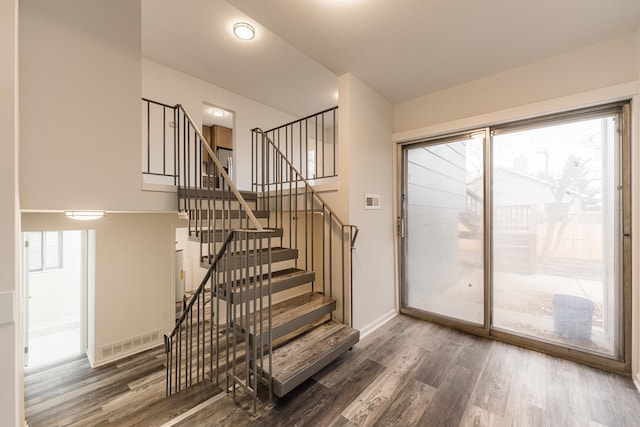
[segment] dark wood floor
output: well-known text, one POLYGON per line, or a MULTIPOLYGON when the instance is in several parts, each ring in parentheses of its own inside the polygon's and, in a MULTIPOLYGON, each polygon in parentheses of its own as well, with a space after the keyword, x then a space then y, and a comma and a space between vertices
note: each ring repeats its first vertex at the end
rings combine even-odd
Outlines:
POLYGON ((161 425, 180 413, 184 415, 172 423, 181 426, 363 426, 367 425, 424 426, 640 426, 640 396, 630 379, 498 342, 472 336, 443 327, 404 316, 399 316, 364 339, 352 350, 285 397, 269 405, 265 401, 260 404, 256 416, 249 413, 249 399, 239 391, 236 401, 225 395, 190 415, 187 411, 215 395, 219 390, 210 385, 179 393, 168 400, 164 400, 163 357, 160 348, 107 367, 93 370, 82 360, 75 360, 54 368, 28 373, 25 378, 25 404, 29 426, 80 425, 161 425))

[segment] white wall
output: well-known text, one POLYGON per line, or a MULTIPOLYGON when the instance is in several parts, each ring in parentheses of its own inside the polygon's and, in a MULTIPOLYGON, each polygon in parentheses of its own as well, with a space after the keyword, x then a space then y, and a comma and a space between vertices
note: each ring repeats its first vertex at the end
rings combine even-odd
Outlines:
POLYGON ((395 313, 394 263, 393 174, 393 146, 391 142, 393 113, 392 105, 375 91, 351 74, 339 76, 339 104, 340 108, 339 147, 340 152, 339 175, 340 190, 329 197, 334 203, 336 212, 350 223, 358 226, 360 230, 353 257, 353 282, 354 326, 366 333, 381 320, 395 313), (381 210, 364 210, 364 193, 381 194, 381 210))
POLYGON ((0 205, 0 264, 0 320, 0 390, 0 427, 22 425, 24 419, 23 402, 23 381, 22 356, 23 340, 21 335, 22 325, 20 305, 21 296, 20 281, 20 257, 19 253, 20 207, 18 196, 18 81, 17 67, 18 55, 18 0, 0 0, 0 130, 0 197, 2 201, 0 205))
MULTIPOLYGON (((233 112, 235 117, 234 138, 234 150, 233 155, 235 165, 242 165, 234 168, 232 178, 239 189, 249 189, 251 173, 251 129, 258 127, 266 130, 298 119, 288 114, 190 76, 147 59, 143 57, 142 64, 142 96, 149 99, 171 105, 182 104, 200 128, 202 124, 201 112, 203 103, 216 106, 233 112)), ((140 147, 139 136, 137 145, 140 147)))
POLYGON ((141 0, 60 0, 53 2, 46 0, 25 0, 20 2, 21 156, 20 185, 22 208, 33 210, 94 209, 118 211, 151 210, 175 210, 175 194, 142 191, 140 134, 141 130, 141 0))
POLYGON ((89 355, 96 366, 108 360, 102 356, 102 347, 114 343, 157 330, 167 334, 172 326, 173 291, 173 253, 175 249, 175 238, 172 225, 180 224, 176 213, 134 214, 123 214, 109 213, 105 219, 87 222, 68 219, 61 213, 22 213, 22 231, 72 230, 85 229, 95 229, 95 282, 89 281, 89 355))
POLYGON ((634 81, 638 78, 638 74, 634 48, 635 44, 635 35, 629 35, 530 64, 410 100, 396 105, 394 131, 400 132, 505 109, 619 84, 634 81))

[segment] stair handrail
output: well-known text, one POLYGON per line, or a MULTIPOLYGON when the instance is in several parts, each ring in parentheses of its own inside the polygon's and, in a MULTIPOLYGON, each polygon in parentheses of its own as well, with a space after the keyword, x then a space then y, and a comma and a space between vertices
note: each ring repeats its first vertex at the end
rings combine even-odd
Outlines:
POLYGON ((198 296, 202 293, 211 277, 211 274, 216 270, 218 262, 221 259, 229 244, 233 238, 236 231, 231 229, 221 247, 213 260, 211 265, 207 271, 196 291, 194 292, 189 301, 184 307, 183 312, 171 333, 166 337, 170 338, 175 336, 178 332, 188 313, 190 311, 198 296))
POLYGON ((324 206, 331 216, 337 223, 337 224, 343 228, 349 228, 355 231, 351 238, 350 245, 351 249, 355 249, 355 243, 360 229, 356 225, 350 224, 346 224, 329 206, 307 179, 303 176, 286 156, 282 152, 269 137, 265 131, 258 127, 251 130, 251 131, 261 134, 263 138, 267 141, 276 152, 279 153, 291 169, 297 176, 299 179, 296 181, 302 181, 309 189, 314 197, 316 197, 320 203, 324 206))
POLYGON ((227 184, 241 206, 245 211, 248 218, 251 223, 256 229, 256 231, 264 231, 264 229, 254 215, 252 210, 231 179, 209 145, 202 133, 182 104, 176 104, 176 108, 179 108, 190 123, 200 140, 201 145, 207 152, 210 157, 217 166, 218 170, 226 184, 227 184))

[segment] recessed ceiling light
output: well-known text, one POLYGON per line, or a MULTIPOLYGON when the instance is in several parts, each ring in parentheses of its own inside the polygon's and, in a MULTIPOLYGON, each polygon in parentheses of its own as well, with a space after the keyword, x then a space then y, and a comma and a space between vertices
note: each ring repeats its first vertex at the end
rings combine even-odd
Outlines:
POLYGON ((233 29, 235 36, 242 40, 252 40, 255 36, 255 30, 250 24, 243 22, 239 22, 233 25, 233 29))
POLYGON ((213 111, 212 109, 212 115, 216 117, 224 117, 226 114, 226 112, 222 110, 218 110, 214 109, 213 111))

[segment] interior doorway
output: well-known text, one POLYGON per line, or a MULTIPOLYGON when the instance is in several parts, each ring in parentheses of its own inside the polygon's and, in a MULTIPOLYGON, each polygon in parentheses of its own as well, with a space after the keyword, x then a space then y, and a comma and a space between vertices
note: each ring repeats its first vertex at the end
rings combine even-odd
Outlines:
POLYGON ((87 262, 88 256, 87 231, 43 231, 23 233, 25 269, 25 367, 32 368, 52 364, 71 357, 86 353, 87 343, 87 262))

